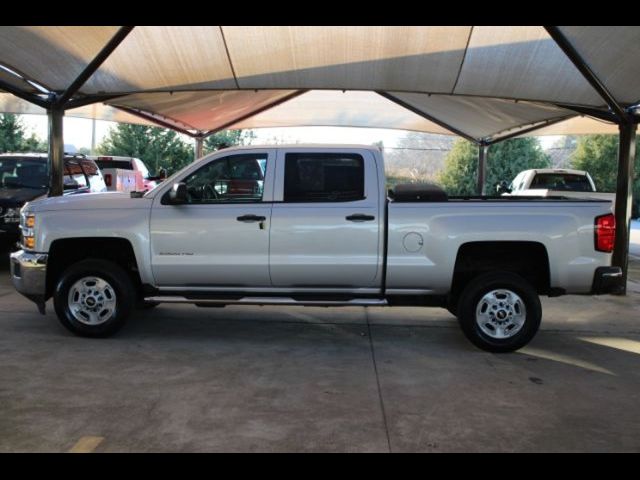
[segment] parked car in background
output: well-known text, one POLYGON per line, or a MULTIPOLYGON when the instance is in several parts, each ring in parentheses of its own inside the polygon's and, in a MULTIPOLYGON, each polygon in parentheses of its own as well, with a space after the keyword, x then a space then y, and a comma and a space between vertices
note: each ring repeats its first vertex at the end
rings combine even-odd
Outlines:
POLYGON ((144 194, 111 193, 72 198, 49 198, 28 203, 21 212, 22 250, 11 255, 13 285, 44 313, 46 300, 53 296, 55 310, 62 324, 76 334, 97 337, 113 334, 121 327, 135 304, 186 303, 214 307, 248 304, 268 305, 375 306, 442 306, 458 317, 464 334, 478 347, 495 352, 513 351, 527 344, 537 332, 543 311, 538 295, 599 294, 620 290, 623 270, 611 264, 616 222, 609 201, 599 200, 511 197, 451 197, 435 185, 398 185, 387 195, 382 153, 371 146, 243 146, 217 151, 185 167, 155 189, 144 194))
MULTIPOLYGON (((11 246, 19 239, 19 231, 20 209, 27 202, 47 195, 49 182, 48 158, 47 154, 31 153, 8 153, 0 155, 0 243, 11 246)), ((64 156, 64 195, 94 192, 106 192, 107 188, 99 168, 94 161, 82 156, 64 156)))
POLYGON ((532 169, 520 172, 514 179, 509 186, 502 185, 498 186, 498 194, 516 196, 537 196, 546 197, 559 196, 571 198, 579 198, 615 201, 615 193, 597 192, 595 184, 588 172, 580 170, 566 169, 532 169))
POLYGON ((102 171, 108 190, 113 191, 147 191, 156 187, 167 175, 160 175, 156 176, 152 175, 146 164, 138 158, 121 156, 92 156, 91 159, 94 160, 102 171))

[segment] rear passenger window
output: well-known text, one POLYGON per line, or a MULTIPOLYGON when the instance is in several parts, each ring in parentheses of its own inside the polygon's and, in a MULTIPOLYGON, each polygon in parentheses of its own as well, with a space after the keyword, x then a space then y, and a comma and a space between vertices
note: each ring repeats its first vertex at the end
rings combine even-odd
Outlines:
POLYGON ((364 161, 362 156, 356 154, 308 153, 288 153, 285 158, 284 195, 284 202, 344 202, 364 199, 364 161))
POLYGON ((65 161, 64 168, 64 184, 66 188, 78 188, 87 187, 87 180, 84 172, 81 166, 77 161, 72 160, 70 161, 65 161))

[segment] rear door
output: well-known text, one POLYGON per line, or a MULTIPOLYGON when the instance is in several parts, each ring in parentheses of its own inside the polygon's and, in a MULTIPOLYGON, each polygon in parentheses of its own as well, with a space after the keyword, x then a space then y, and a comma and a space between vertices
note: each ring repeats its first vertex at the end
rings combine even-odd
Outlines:
POLYGON ((270 273, 274 287, 325 288, 349 289, 380 286, 381 217, 376 160, 371 152, 354 150, 349 153, 308 151, 295 149, 278 151, 276 177, 270 236, 270 273))

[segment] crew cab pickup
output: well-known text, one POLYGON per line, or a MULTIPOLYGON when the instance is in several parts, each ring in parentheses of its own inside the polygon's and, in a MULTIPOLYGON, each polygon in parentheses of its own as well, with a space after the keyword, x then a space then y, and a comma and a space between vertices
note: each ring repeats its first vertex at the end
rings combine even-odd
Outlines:
POLYGON ((117 332, 136 304, 152 306, 162 302, 215 306, 235 304, 349 306, 436 306, 446 308, 458 318, 464 334, 477 346, 493 352, 512 351, 528 343, 538 330, 542 315, 539 295, 611 293, 620 287, 621 269, 610 265, 616 226, 609 201, 534 199, 507 197, 450 197, 436 185, 401 185, 387 195, 382 154, 377 148, 358 146, 294 146, 238 147, 215 152, 191 164, 145 194, 110 193, 52 198, 28 203, 21 211, 22 250, 11 255, 11 274, 15 287, 44 310, 46 300, 53 296, 55 310, 63 325, 78 335, 103 337, 117 332))

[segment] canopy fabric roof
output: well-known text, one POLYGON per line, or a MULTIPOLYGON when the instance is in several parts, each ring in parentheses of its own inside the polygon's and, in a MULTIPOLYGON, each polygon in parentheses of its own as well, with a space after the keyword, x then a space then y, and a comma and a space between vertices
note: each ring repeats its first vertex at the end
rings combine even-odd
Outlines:
MULTIPOLYGON (((116 108, 101 103, 98 103, 72 109, 67 111, 66 115, 72 117, 85 118, 89 119, 93 118, 108 121, 124 123, 147 125, 154 125, 154 123, 116 108)), ((16 97, 7 93, 0 93, 0 112, 20 114, 25 114, 46 115, 46 109, 16 97)))
MULTIPOLYGON (((473 26, 380 27, 208 26, 198 27, 138 26, 124 32, 118 27, 0 27, 0 89, 40 96, 46 90, 59 93, 66 91, 86 69, 92 70, 73 93, 73 99, 105 103, 151 122, 158 122, 196 136, 231 127, 256 128, 266 126, 333 125, 407 129, 435 133, 453 132, 479 142, 491 142, 552 123, 543 132, 609 133, 612 125, 597 121, 561 122, 586 111, 609 113, 608 104, 552 36, 541 26, 509 27, 473 26)), ((557 27, 621 107, 635 105, 640 99, 640 55, 633 55, 640 43, 640 27, 581 27, 557 27)), ((97 108, 88 116, 114 115, 114 109, 97 108)))

